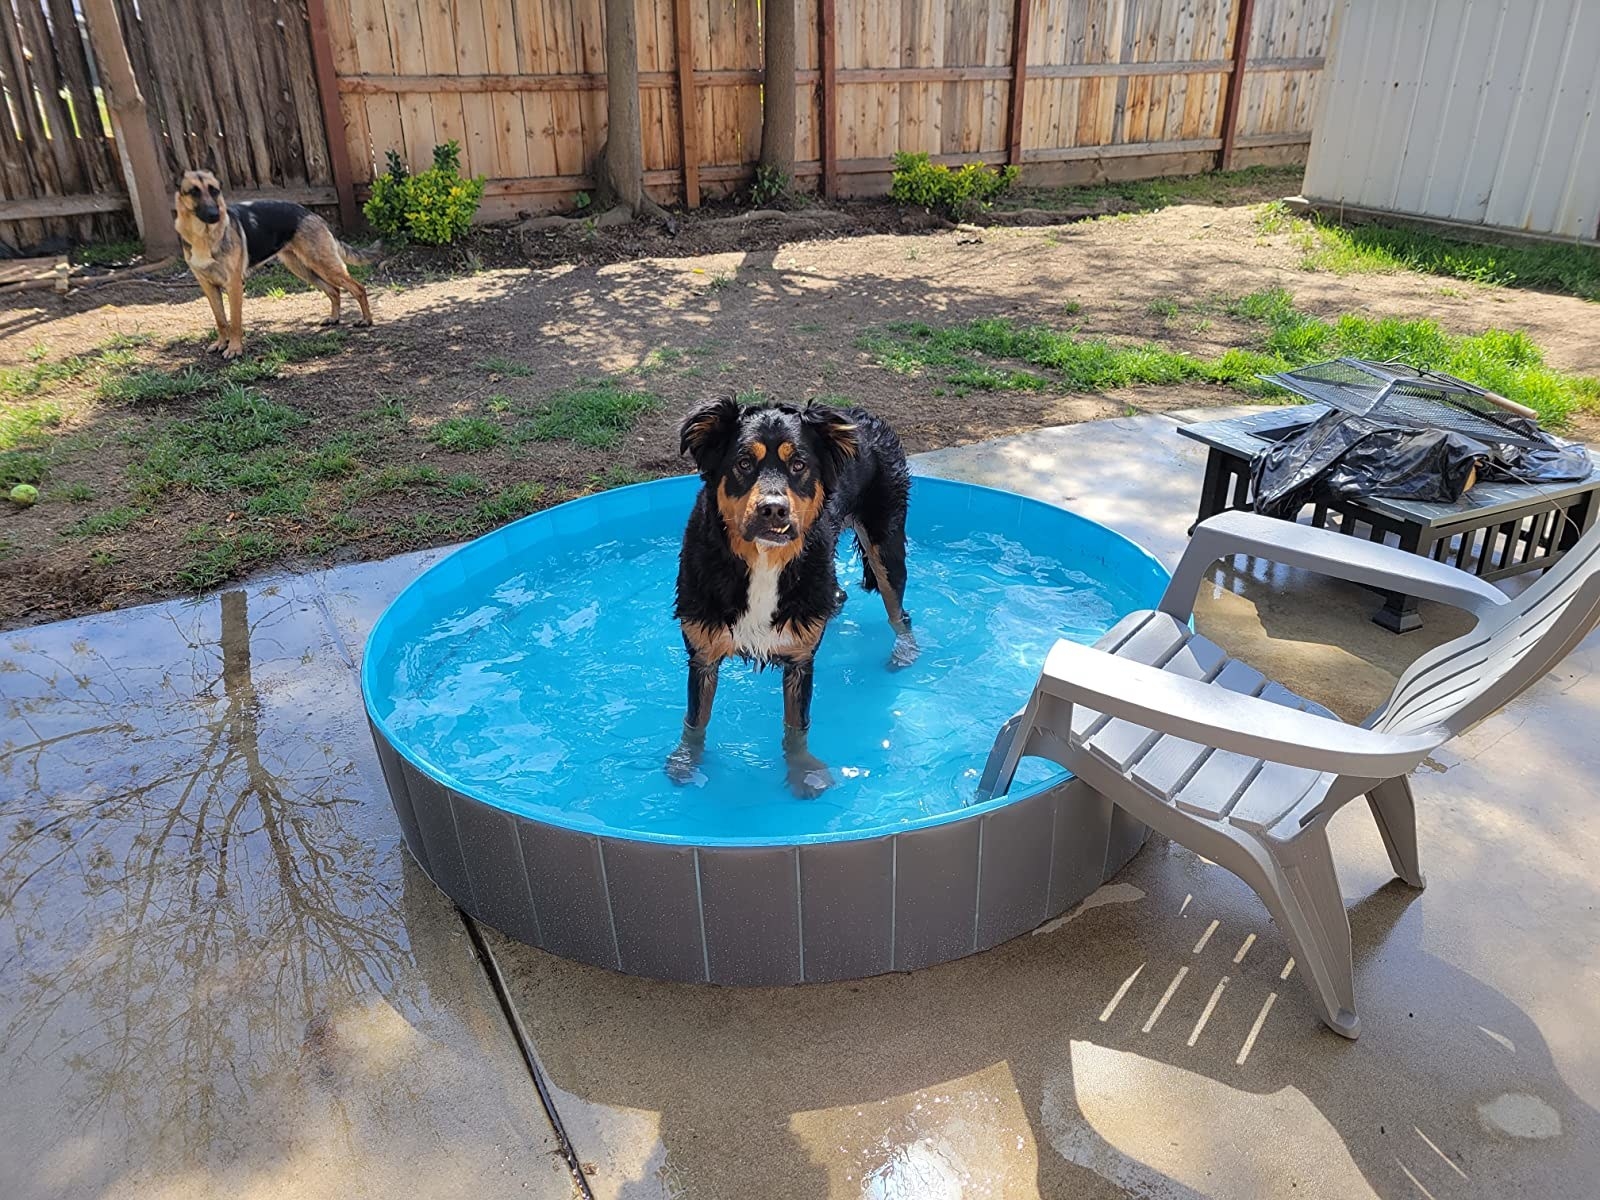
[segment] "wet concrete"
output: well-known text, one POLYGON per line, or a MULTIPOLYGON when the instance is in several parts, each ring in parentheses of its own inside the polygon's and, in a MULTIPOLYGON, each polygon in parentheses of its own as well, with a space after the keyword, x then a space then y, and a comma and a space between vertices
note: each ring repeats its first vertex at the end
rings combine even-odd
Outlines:
MULTIPOLYGON (((0 1079, 0 1196, 570 1196, 573 1185, 511 1027, 528 1038, 589 1189, 598 1197, 1362 1197, 1590 1197, 1600 1171, 1599 841, 1592 817, 1597 638, 1518 703, 1436 756, 1416 780, 1428 891, 1398 885, 1364 809, 1348 807, 1331 826, 1355 941, 1363 1036, 1352 1044, 1322 1029, 1266 913, 1235 878, 1159 838, 1077 912, 985 954, 925 971, 843 984, 753 991, 655 983, 575 965, 482 931, 512 1004, 508 1023, 457 913, 405 856, 361 719, 353 667, 370 622, 427 555, 6 635, 0 643, 0 1079)), ((1461 627, 1453 613, 1428 607, 1424 631, 1398 639, 1370 624, 1374 596, 1250 562, 1216 568, 1199 597, 1197 624, 1232 651, 1351 717, 1376 705, 1411 658, 1461 627)), ((922 457, 918 469, 1014 487, 1107 521, 1174 562, 1198 496, 1201 455, 1166 416, 1070 427, 922 457)))
POLYGON ((429 555, 7 634, 0 645, 0 1080, 0 1197, 281 1197, 573 1195, 574 1185, 529 1075, 456 911, 403 852, 359 705, 353 667, 366 625, 429 555))
MULTIPOLYGON (((1396 882, 1365 807, 1351 806, 1332 824, 1355 943, 1363 1036, 1351 1044, 1322 1028, 1278 934, 1253 894, 1229 874, 1158 838, 1077 914, 982 955, 913 974, 779 990, 732 990, 638 980, 568 963, 494 935, 488 940, 597 1197, 1329 1197, 1592 1197, 1600 1159, 1600 1050, 1590 1032, 1600 1016, 1597 841, 1588 803, 1600 749, 1586 734, 1600 700, 1594 639, 1530 696, 1436 757, 1416 783, 1429 890, 1417 894, 1396 882)), ((1382 701, 1410 659, 1465 627, 1458 615, 1429 605, 1423 631, 1399 639, 1370 623, 1376 597, 1254 562, 1216 568, 1198 601, 1197 624, 1232 651, 1353 718, 1382 701)), ((918 469, 1023 490, 1108 522, 1175 562, 1198 497, 1202 457, 1165 416, 1065 427, 921 457, 918 469)))

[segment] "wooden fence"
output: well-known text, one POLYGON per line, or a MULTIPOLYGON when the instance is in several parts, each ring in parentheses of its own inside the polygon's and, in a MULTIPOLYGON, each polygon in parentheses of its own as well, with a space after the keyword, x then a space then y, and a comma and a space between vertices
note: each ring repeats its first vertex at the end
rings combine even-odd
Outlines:
POLYGON ((19 0, 0 9, 0 74, 6 98, 0 131, 0 209, 8 219, 0 224, 0 239, 30 247, 53 237, 85 239, 117 235, 127 230, 120 167, 93 81, 90 53, 71 0, 19 0))
MULTIPOLYGON (((1158 175, 1254 161, 1297 160, 1309 139, 1332 0, 793 0, 798 5, 796 176, 830 196, 886 191, 893 153, 921 150, 948 161, 1017 162, 1033 182, 1158 175)), ((588 173, 607 137, 602 0, 114 0, 161 158, 173 177, 190 166, 208 166, 234 194, 279 195, 339 208, 346 222, 391 148, 419 169, 439 142, 459 140, 466 172, 488 176, 484 220, 566 205, 594 183, 588 173)), ((0 67, 15 137, 0 137, 0 240, 27 245, 46 233, 105 234, 128 225, 117 150, 97 106, 94 63, 77 28, 77 0, 10 0, 0 18, 0 67)), ((759 154, 764 80, 760 0, 636 0, 646 183, 655 198, 672 203, 734 191, 750 177, 759 154)))
MULTIPOLYGON (((882 193, 896 150, 926 151, 938 158, 1019 163, 1039 182, 1207 169, 1223 155, 1236 162, 1297 158, 1309 137, 1332 0, 798 0, 797 176, 838 195, 882 193), (1247 17, 1251 35, 1242 46, 1236 33, 1247 17), (1229 80, 1241 80, 1229 111, 1229 80)), ((325 0, 350 159, 362 184, 392 148, 419 167, 439 140, 460 139, 465 170, 488 176, 485 217, 564 204, 593 182, 585 172, 606 140, 601 0, 456 0, 453 18, 426 0, 325 0)), ((661 201, 685 200, 687 158, 700 187, 713 194, 734 190, 750 177, 760 150, 762 72, 761 9, 753 0, 636 0, 646 183, 661 201), (681 122, 685 99, 694 119, 681 122)))

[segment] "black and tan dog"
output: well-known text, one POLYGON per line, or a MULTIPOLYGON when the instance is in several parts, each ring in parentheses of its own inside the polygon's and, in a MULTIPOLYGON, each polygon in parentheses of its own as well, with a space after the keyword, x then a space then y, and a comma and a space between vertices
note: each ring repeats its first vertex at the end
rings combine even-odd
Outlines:
POLYGON ((677 783, 692 781, 702 755, 721 663, 727 657, 783 666, 784 748, 791 790, 812 797, 833 783, 826 766, 809 752, 807 741, 815 655, 828 623, 844 599, 835 575, 835 544, 841 531, 853 530, 863 560, 865 589, 879 592, 896 636, 891 667, 908 665, 918 652, 902 602, 906 583, 906 522, 910 477, 903 449, 892 427, 864 410, 772 404, 745 406, 726 398, 700 407, 681 426, 681 450, 692 456, 704 483, 687 523, 680 554, 675 608, 689 656, 688 705, 681 742, 668 759, 667 772, 677 783))
POLYGON ((341 308, 341 289, 354 296, 363 314, 359 325, 371 325, 371 314, 366 290, 347 271, 346 264, 369 261, 357 251, 339 241, 324 220, 297 203, 269 200, 225 202, 217 178, 209 171, 188 171, 181 178, 174 198, 177 215, 174 225, 184 246, 184 257, 213 309, 218 336, 208 349, 230 359, 242 353, 243 280, 247 270, 275 256, 293 274, 322 291, 333 305, 325 324, 338 324, 341 308), (224 316, 224 292, 232 315, 224 316))

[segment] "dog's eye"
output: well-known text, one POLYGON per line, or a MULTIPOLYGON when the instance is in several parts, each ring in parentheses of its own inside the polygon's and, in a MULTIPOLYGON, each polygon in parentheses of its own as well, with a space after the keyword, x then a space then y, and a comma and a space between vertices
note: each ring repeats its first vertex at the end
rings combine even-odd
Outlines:
POLYGON ((210 195, 214 197, 219 194, 219 189, 214 186, 210 186, 208 189, 210 195))
POLYGON ((790 473, 797 477, 803 474, 806 469, 806 464, 804 460, 798 457, 792 457, 788 464, 790 473))
POLYGON ((743 473, 748 473, 754 469, 754 462, 751 456, 747 454, 740 456, 736 463, 737 470, 743 473))

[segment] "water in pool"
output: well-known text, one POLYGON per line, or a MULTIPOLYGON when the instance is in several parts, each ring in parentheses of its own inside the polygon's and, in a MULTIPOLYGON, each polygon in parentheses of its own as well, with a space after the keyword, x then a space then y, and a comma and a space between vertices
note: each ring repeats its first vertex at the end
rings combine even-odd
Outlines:
MULTIPOLYGON (((837 785, 816 799, 799 800, 787 790, 781 750, 781 669, 759 670, 733 659, 724 665, 697 784, 676 786, 664 774, 664 761, 679 737, 686 693, 685 655, 672 611, 678 536, 603 541, 578 553, 557 553, 472 594, 471 601, 432 620, 395 661, 389 726, 399 740, 460 789, 537 818, 559 810, 568 824, 698 840, 788 840, 882 828, 970 805, 995 729, 1025 700, 1048 648, 1058 636, 1089 643, 1136 604, 1130 595, 1059 560, 1037 555, 1006 535, 933 527, 910 542, 907 604, 922 652, 914 666, 894 672, 886 666, 894 639, 876 595, 862 591, 852 538, 841 540, 839 576, 849 599, 826 633, 817 661, 810 747, 831 769, 837 785)), ((1041 764, 1025 762, 1015 790, 1053 777, 1041 764)))

